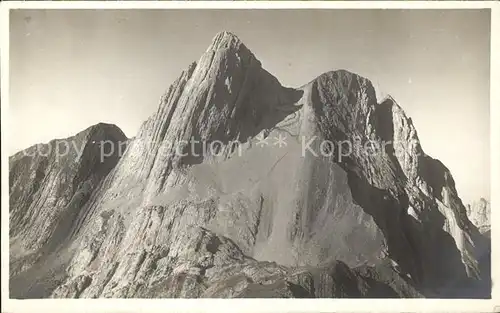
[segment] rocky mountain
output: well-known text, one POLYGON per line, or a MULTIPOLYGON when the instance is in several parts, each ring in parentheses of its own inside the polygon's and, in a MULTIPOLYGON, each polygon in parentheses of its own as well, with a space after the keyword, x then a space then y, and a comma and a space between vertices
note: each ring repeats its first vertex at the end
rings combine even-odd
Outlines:
MULTIPOLYGON (((480 267, 480 271, 483 277, 491 277, 491 217, 490 204, 488 200, 482 198, 468 205, 466 209, 469 218, 474 225, 478 228, 480 232, 487 240, 482 242, 481 246, 478 246, 477 251, 479 252, 477 258, 480 267)), ((488 288, 489 284, 482 286, 479 288, 488 288)))
POLYGON ((218 33, 204 54, 184 71, 161 98, 158 109, 141 127, 136 137, 128 140, 116 126, 99 124, 65 140, 51 142, 49 146, 60 144, 81 148, 60 158, 59 152, 40 157, 33 147, 10 157, 10 295, 16 298, 75 297, 385 297, 489 297, 488 278, 481 273, 478 254, 488 243, 471 222, 457 193, 451 173, 441 162, 426 155, 422 150, 415 128, 400 106, 390 96, 378 102, 372 84, 368 79, 344 70, 329 71, 299 88, 286 88, 264 68, 256 57, 233 33, 218 33))
POLYGON ((466 211, 467 209, 467 214, 469 218, 474 225, 479 228, 480 232, 484 234, 490 232, 491 224, 491 218, 490 203, 486 199, 482 198, 480 200, 467 205, 466 211))

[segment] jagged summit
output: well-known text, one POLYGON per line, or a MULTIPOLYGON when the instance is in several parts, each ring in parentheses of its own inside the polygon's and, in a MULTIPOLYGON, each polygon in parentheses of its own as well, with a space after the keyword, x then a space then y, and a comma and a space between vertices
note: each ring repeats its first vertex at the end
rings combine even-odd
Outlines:
MULTIPOLYGON (((50 297, 258 297, 273 296, 296 297, 389 297, 450 296, 457 287, 479 278, 476 250, 480 241, 478 230, 470 227, 449 172, 441 163, 422 153, 414 126, 394 100, 378 104, 373 86, 368 79, 345 70, 329 71, 299 88, 286 88, 266 70, 248 48, 233 33, 221 32, 215 36, 207 51, 178 77, 162 97, 157 111, 142 125, 138 134, 128 142, 125 154, 108 158, 105 163, 99 162, 99 149, 91 145, 77 159, 26 158, 10 167, 11 274, 10 295, 17 298, 50 297), (328 141, 334 144, 355 139, 377 143, 392 142, 383 152, 369 153, 360 149, 346 150, 323 144, 328 141)), ((100 126, 89 132, 100 138, 126 139, 112 126, 100 126)))
MULTIPOLYGON (((238 37, 232 33, 226 31, 222 31, 215 36, 206 51, 201 57, 198 63, 199 70, 207 69, 213 66, 219 67, 217 63, 224 62, 224 68, 215 70, 223 70, 226 74, 232 76, 231 72, 239 67, 260 67, 261 63, 256 57, 238 37)), ((218 72, 221 74, 224 72, 218 72)))
POLYGON ((217 49, 218 48, 227 48, 243 44, 243 42, 234 34, 228 31, 222 31, 218 33, 213 37, 210 47, 217 49))

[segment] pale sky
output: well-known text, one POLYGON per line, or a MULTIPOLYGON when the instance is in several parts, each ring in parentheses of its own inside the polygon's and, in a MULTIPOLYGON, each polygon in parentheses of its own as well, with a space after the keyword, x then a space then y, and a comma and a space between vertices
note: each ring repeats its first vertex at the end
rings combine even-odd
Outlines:
POLYGON ((278 78, 283 85, 297 87, 330 70, 345 69, 369 78, 380 95, 391 94, 413 120, 426 153, 440 160, 452 171, 460 197, 467 203, 481 197, 490 198, 489 126, 490 10, 194 10, 187 10, 17 10, 11 12, 10 64, 9 147, 10 154, 34 144, 70 136, 98 122, 115 123, 130 137, 134 137, 140 125, 156 110, 160 97, 168 87, 191 62, 199 59, 217 32, 224 30, 233 32, 251 49, 266 69, 278 78))

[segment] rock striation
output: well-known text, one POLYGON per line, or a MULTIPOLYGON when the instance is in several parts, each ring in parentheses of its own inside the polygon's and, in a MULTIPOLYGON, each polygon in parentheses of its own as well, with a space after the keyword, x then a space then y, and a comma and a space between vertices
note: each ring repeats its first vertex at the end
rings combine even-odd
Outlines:
POLYGON ((85 130, 70 138, 54 140, 46 144, 39 144, 17 153, 9 158, 10 240, 11 265, 10 272, 14 274, 29 266, 54 248, 62 240, 75 219, 79 216, 81 207, 87 202, 93 192, 116 164, 119 158, 118 152, 105 151, 108 156, 101 159, 101 150, 100 143, 108 141, 118 146, 118 142, 126 142, 126 137, 117 126, 108 124, 97 124, 85 130))
POLYGON ((469 294, 480 293, 485 294, 490 292, 492 283, 491 280, 491 215, 490 202, 484 198, 480 198, 479 200, 467 205, 467 214, 471 222, 478 228, 480 233, 484 236, 485 239, 478 241, 476 249, 477 251, 477 258, 482 279, 487 284, 472 285, 470 288, 478 287, 474 290, 469 290, 469 294))
POLYGON ((158 109, 141 127, 136 137, 128 141, 116 126, 96 125, 70 139, 91 147, 90 142, 108 141, 112 147, 126 142, 124 153, 112 153, 100 163, 90 147, 78 158, 70 156, 55 162, 53 158, 12 156, 10 162, 10 264, 10 293, 15 298, 188 297, 464 297, 463 291, 482 282, 477 248, 484 238, 467 217, 467 212, 457 193, 451 173, 442 163, 424 154, 411 120, 391 96, 377 102, 374 88, 368 79, 344 70, 329 71, 299 88, 286 88, 264 68, 251 51, 233 33, 218 33, 204 54, 184 71, 161 98, 158 109))

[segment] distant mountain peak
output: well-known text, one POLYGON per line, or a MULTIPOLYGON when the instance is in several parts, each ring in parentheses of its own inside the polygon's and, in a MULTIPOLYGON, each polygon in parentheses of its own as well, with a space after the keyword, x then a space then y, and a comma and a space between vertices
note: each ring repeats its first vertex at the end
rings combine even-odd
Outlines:
POLYGON ((466 207, 468 217, 473 224, 480 229, 481 232, 484 232, 490 228, 491 224, 491 212, 490 205, 489 201, 482 197, 478 200, 473 202, 466 207))

